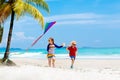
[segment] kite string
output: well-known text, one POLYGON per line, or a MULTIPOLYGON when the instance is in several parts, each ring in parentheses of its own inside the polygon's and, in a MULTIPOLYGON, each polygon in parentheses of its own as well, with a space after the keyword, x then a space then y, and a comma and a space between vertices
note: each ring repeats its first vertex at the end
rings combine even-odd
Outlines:
POLYGON ((26 49, 27 51, 29 49, 36 44, 41 37, 53 26, 56 22, 55 20, 54 22, 46 23, 45 29, 43 34, 38 37, 32 44, 31 46, 26 49))
POLYGON ((27 51, 38 42, 39 39, 42 38, 43 34, 44 36, 44 33, 38 37, 32 44, 31 46, 26 49, 26 51, 27 51))
POLYGON ((32 44, 31 47, 35 45, 38 41, 44 34, 44 33, 36 39, 32 44))

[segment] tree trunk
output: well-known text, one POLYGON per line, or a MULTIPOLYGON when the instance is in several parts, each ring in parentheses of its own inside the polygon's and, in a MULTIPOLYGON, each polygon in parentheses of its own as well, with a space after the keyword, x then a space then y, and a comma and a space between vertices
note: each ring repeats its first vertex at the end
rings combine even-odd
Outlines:
POLYGON ((9 31, 8 36, 7 44, 5 53, 3 58, 3 62, 5 62, 8 58, 10 51, 9 53, 10 49, 10 45, 12 36, 13 26, 15 13, 12 9, 11 19, 9 31))

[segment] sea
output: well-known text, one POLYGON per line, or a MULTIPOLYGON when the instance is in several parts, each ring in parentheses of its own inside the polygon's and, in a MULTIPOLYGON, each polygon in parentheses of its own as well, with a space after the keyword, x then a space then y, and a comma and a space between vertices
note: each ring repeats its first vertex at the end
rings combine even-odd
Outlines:
MULTIPOLYGON (((85 47, 83 48, 78 48, 77 55, 76 59, 120 59, 120 48, 95 48, 85 47)), ((18 48, 11 48, 10 51, 9 58, 31 58, 42 59, 46 59, 47 57, 46 58, 47 53, 46 49, 31 49, 27 50, 18 48)), ((58 49, 55 49, 55 54, 56 58, 61 59, 68 59, 69 57, 69 52, 65 49, 67 48, 62 48, 58 49)), ((0 58, 3 58, 5 52, 5 48, 0 48, 0 58)))

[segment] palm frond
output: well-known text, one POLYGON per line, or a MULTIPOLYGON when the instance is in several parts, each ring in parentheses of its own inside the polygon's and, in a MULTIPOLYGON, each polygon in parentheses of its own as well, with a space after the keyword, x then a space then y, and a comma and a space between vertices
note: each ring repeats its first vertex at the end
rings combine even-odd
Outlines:
POLYGON ((47 3, 43 0, 24 0, 27 2, 35 6, 37 5, 37 7, 40 7, 47 11, 49 14, 50 11, 47 3))
POLYGON ((4 8, 5 7, 7 7, 5 6, 9 4, 6 3, 4 3, 0 5, 0 10, 4 8))
POLYGON ((2 5, 5 1, 6 0, 0 0, 0 5, 2 5))
POLYGON ((29 4, 25 3, 24 2, 25 8, 24 6, 24 11, 31 15, 37 20, 40 22, 38 23, 41 23, 43 29, 44 25, 44 19, 42 15, 39 11, 40 10, 38 10, 33 6, 29 4))
POLYGON ((12 5, 14 5, 13 9, 14 9, 16 16, 17 14, 17 18, 18 20, 20 16, 21 17, 24 13, 24 2, 20 0, 16 0, 16 2, 12 5))
POLYGON ((44 19, 42 15, 39 11, 40 10, 38 10, 33 6, 29 4, 22 1, 20 5, 18 4, 17 6, 16 4, 14 10, 17 16, 17 18, 18 18, 25 14, 26 13, 30 14, 32 16, 37 20, 38 20, 38 22, 42 25, 42 29, 44 25, 44 19))
POLYGON ((4 7, 3 6, 0 10, 0 23, 3 23, 8 17, 11 13, 11 11, 12 9, 10 4, 5 4, 4 7))

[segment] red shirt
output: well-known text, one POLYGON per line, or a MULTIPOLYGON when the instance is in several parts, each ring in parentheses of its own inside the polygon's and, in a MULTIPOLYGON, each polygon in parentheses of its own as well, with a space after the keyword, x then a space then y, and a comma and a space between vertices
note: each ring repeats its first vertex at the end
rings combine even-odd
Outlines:
POLYGON ((77 47, 75 47, 69 46, 71 47, 68 47, 69 52, 69 56, 76 56, 77 47))

